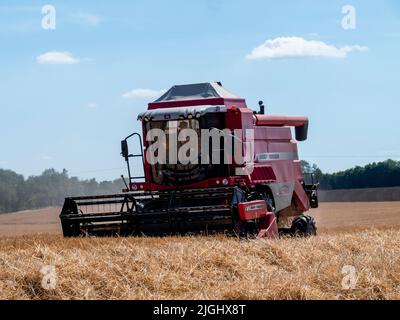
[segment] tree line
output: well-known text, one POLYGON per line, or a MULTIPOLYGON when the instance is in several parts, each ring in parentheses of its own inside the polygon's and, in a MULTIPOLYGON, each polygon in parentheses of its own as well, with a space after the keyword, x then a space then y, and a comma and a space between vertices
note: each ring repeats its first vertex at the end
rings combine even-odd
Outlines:
POLYGON ((334 173, 323 173, 316 165, 312 165, 306 161, 302 161, 303 172, 310 172, 314 173, 320 184, 320 189, 325 190, 347 189, 370 188, 391 187, 400 186, 400 161, 396 161, 390 159, 382 162, 375 162, 362 167, 358 166, 350 169, 334 173))
MULTIPOLYGON (((0 213, 62 205, 65 197, 74 196, 106 194, 119 193, 124 187, 123 181, 119 179, 112 181, 97 182, 95 179, 85 180, 78 179, 77 177, 70 177, 65 169, 61 172, 51 169, 45 170, 40 176, 32 176, 27 178, 10 170, 6 170, 0 169, 0 213)), ((369 164, 363 167, 357 166, 347 170, 334 173, 324 173, 319 169, 317 165, 302 161, 303 172, 308 173, 314 173, 320 184, 322 190, 387 187, 400 186, 400 161, 386 160, 386 161, 369 164)))
POLYGON ((110 181, 97 182, 95 179, 85 180, 81 180, 76 177, 69 177, 68 173, 65 169, 61 172, 51 169, 46 170, 39 176, 32 176, 27 178, 10 170, 6 170, 0 169, 0 213, 16 211, 62 205, 65 197, 72 196, 95 195, 103 194, 118 193, 122 190, 124 185, 121 179, 110 181))

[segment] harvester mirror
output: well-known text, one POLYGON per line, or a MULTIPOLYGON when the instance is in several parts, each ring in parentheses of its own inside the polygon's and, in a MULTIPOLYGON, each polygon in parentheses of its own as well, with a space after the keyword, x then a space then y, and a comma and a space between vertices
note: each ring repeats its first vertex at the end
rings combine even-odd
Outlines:
POLYGON ((121 154, 126 160, 129 156, 129 152, 127 140, 122 140, 121 143, 121 154))

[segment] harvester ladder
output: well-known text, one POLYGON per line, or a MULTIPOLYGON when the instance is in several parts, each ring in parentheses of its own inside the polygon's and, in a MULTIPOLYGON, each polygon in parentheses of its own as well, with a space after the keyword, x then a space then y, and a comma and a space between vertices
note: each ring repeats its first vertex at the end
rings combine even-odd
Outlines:
POLYGON ((140 153, 136 154, 129 154, 127 159, 126 159, 128 171, 129 178, 129 182, 133 182, 135 180, 141 179, 145 179, 145 175, 141 176, 136 176, 132 177, 131 174, 129 159, 130 158, 136 158, 140 157, 142 162, 143 168, 143 173, 145 173, 144 153, 143 148, 142 138, 140 134, 136 132, 132 134, 125 138, 125 141, 133 137, 137 137, 139 141, 140 151, 140 153))

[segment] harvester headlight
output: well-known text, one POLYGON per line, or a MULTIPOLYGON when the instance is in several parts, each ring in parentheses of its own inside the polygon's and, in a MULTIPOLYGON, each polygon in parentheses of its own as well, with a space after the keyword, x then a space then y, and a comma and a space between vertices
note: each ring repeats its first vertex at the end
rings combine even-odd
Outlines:
POLYGON ((136 191, 138 188, 139 187, 135 184, 132 185, 132 190, 136 191))
POLYGON ((192 119, 193 117, 193 115, 192 114, 188 114, 188 119, 192 119))
POLYGON ((142 121, 143 120, 142 116, 138 116, 138 121, 142 121))
POLYGON ((198 119, 202 116, 201 115, 200 113, 196 113, 195 117, 198 119))
POLYGON ((227 186, 229 183, 228 179, 223 179, 222 182, 223 185, 227 186))
POLYGON ((184 120, 185 119, 183 115, 180 115, 179 118, 180 120, 184 120))
POLYGON ((144 120, 147 122, 149 122, 150 119, 146 116, 145 118, 144 116, 144 120))
POLYGON ((220 181, 218 180, 216 180, 216 184, 219 185, 220 183, 220 181))

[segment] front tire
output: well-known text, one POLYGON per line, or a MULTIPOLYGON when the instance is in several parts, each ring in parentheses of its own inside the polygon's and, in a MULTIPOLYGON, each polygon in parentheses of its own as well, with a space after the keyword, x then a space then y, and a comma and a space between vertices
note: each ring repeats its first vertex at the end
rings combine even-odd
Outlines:
POLYGON ((301 215, 293 220, 291 228, 291 234, 295 236, 304 237, 316 236, 317 234, 317 230, 315 221, 313 217, 306 215, 301 215))

